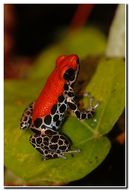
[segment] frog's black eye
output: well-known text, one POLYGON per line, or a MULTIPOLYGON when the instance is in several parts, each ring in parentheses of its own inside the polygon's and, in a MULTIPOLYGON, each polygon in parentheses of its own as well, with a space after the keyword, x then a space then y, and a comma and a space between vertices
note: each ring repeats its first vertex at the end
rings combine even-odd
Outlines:
POLYGON ((67 70, 66 71, 64 74, 64 79, 67 80, 73 81, 75 77, 75 71, 71 68, 67 70))

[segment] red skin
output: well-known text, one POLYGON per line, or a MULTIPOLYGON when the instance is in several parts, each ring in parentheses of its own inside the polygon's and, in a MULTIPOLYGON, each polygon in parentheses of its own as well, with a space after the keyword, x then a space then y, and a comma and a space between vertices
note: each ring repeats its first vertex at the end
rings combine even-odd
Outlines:
POLYGON ((32 119, 34 122, 36 118, 42 117, 46 115, 49 115, 54 104, 55 104, 58 102, 58 98, 64 91, 64 85, 67 81, 63 78, 64 72, 70 68, 71 68, 75 70, 77 69, 77 66, 78 56, 76 55, 63 56, 65 55, 58 57, 58 59, 56 61, 56 66, 55 68, 48 78, 46 83, 39 96, 35 103, 34 109, 32 117, 32 119))

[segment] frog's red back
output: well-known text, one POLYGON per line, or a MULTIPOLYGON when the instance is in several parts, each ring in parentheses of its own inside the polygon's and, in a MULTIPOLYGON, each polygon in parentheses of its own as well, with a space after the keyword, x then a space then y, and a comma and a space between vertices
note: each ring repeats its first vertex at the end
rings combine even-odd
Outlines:
POLYGON ((35 104, 33 114, 33 118, 32 116, 33 122, 36 118, 41 117, 45 115, 48 115, 50 112, 53 105, 57 103, 58 99, 58 98, 62 93, 63 91, 64 81, 59 80, 56 69, 55 69, 49 77, 42 91, 35 104))
POLYGON ((63 77, 64 73, 67 69, 71 68, 71 67, 76 70, 77 66, 76 60, 78 59, 78 56, 74 55, 69 55, 71 56, 61 56, 57 59, 56 63, 56 67, 49 77, 43 89, 40 94, 40 95, 35 103, 34 109, 32 117, 33 122, 36 118, 38 118, 47 115, 49 115, 54 104, 56 104, 58 101, 58 97, 63 94, 64 90, 64 85, 66 82, 63 77))

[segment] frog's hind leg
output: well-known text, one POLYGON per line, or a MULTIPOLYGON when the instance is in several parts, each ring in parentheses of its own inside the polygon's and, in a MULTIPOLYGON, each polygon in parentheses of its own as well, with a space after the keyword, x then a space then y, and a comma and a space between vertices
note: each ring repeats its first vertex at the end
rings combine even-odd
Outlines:
POLYGON ((57 131, 55 131, 51 129, 46 129, 43 134, 43 132, 39 133, 41 134, 36 134, 30 137, 30 140, 29 140, 33 147, 41 153, 44 159, 44 160, 56 158, 61 158, 66 159, 64 153, 68 152, 69 153, 79 152, 78 151, 70 150, 71 144, 71 143, 67 137, 65 135, 61 134, 57 131))
POLYGON ((34 107, 34 102, 32 102, 25 110, 23 114, 22 113, 22 117, 20 123, 20 128, 22 129, 26 129, 30 127, 32 123, 32 115, 34 107))
POLYGON ((66 158, 62 153, 61 154, 62 150, 58 149, 59 145, 58 140, 60 137, 59 133, 50 129, 48 129, 48 131, 47 129, 43 135, 43 133, 35 134, 30 137, 29 141, 36 150, 40 152, 41 156, 42 155, 44 160, 46 160, 54 158, 62 158, 66 159, 66 158), (53 135, 52 135, 49 133, 53 133, 53 135))

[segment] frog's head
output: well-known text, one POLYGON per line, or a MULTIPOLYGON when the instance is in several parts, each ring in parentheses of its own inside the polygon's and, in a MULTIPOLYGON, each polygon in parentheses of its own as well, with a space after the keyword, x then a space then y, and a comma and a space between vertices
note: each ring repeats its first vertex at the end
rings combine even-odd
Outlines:
POLYGON ((58 71, 58 73, 61 79, 65 80, 71 83, 75 82, 75 80, 76 80, 79 69, 79 57, 77 55, 73 54, 71 55, 67 55, 69 56, 63 55, 57 58, 56 63, 56 67, 58 71))

